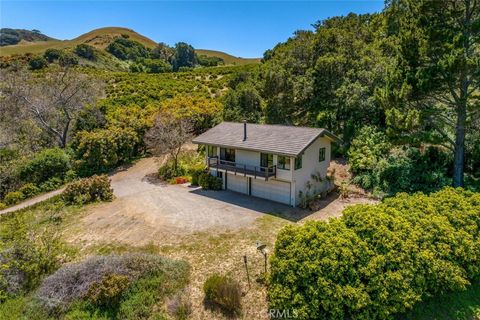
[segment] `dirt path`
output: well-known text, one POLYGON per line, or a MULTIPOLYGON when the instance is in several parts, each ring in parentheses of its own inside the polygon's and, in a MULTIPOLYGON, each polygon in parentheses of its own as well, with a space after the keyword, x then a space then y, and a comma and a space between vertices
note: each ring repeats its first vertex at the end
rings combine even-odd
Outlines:
POLYGON ((44 201, 62 193, 63 192, 65 188, 60 188, 62 189, 55 190, 26 200, 16 205, 0 211, 0 215, 5 214, 11 212, 17 211, 44 201))

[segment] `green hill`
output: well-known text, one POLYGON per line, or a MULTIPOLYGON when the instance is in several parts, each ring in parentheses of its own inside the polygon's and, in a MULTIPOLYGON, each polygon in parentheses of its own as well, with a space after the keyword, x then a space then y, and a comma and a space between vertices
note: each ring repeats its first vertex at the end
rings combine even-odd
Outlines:
MULTIPOLYGON (((118 27, 107 27, 96 29, 82 35, 71 40, 59 40, 48 37, 43 41, 21 41, 17 44, 0 47, 0 56, 10 56, 16 54, 24 54, 28 53, 35 54, 40 54, 49 48, 62 49, 70 49, 82 43, 88 44, 98 49, 104 49, 117 37, 124 35, 128 35, 129 39, 139 42, 148 48, 152 48, 156 46, 156 42, 138 33, 131 29, 118 27)), ((200 55, 205 55, 211 57, 219 57, 223 59, 226 64, 230 64, 241 65, 260 62, 260 59, 235 57, 223 52, 212 50, 199 49, 195 51, 200 55)))
POLYGON ((43 34, 38 30, 15 29, 5 28, 0 28, 0 46, 14 45, 33 42, 54 40, 56 40, 43 34))
POLYGON ((226 53, 219 51, 203 49, 197 49, 195 50, 198 55, 203 55, 211 57, 218 57, 223 59, 226 65, 227 64, 242 65, 246 64, 259 63, 261 59, 259 58, 248 58, 236 57, 226 53))

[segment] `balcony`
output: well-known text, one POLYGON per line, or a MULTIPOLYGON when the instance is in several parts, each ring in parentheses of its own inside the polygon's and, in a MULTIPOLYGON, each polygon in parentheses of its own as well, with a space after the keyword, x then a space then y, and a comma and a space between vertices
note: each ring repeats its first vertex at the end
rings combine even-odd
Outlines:
POLYGON ((221 160, 217 157, 209 157, 207 163, 208 167, 214 169, 221 170, 232 173, 236 175, 250 176, 256 178, 263 178, 267 181, 271 177, 276 177, 276 165, 272 166, 265 167, 248 165, 224 160, 221 160))

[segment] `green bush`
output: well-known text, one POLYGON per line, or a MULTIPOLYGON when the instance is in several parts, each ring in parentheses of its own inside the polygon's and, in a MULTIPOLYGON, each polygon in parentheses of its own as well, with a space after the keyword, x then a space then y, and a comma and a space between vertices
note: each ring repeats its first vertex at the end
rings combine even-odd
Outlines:
POLYGON ((62 50, 50 48, 46 50, 43 56, 46 59, 51 63, 58 59, 64 54, 62 50))
POLYGON ((5 203, 8 205, 12 205, 16 204, 25 199, 25 195, 22 192, 18 191, 14 191, 7 193, 7 194, 4 199, 5 203))
POLYGON ((445 152, 433 147, 428 147, 423 153, 417 148, 412 148, 403 149, 393 149, 377 162, 374 168, 370 170, 366 170, 356 175, 352 182, 366 189, 370 189, 379 194, 393 195, 399 192, 406 192, 413 193, 418 191, 427 192, 433 192, 451 184, 451 179, 448 174, 448 170, 451 165, 451 159, 445 152))
POLYGON ((56 270, 62 262, 68 261, 69 257, 69 252, 61 241, 59 237, 52 228, 47 228, 43 230, 31 229, 32 219, 31 215, 17 214, 11 216, 7 216, 1 221, 0 226, 0 306, 4 297, 11 297, 32 290, 40 283, 44 276, 56 270))
POLYGON ((38 194, 41 190, 35 184, 31 183, 26 183, 28 184, 23 185, 18 191, 22 193, 27 198, 32 197, 38 194))
POLYGON ((69 169, 70 171, 70 159, 67 153, 63 150, 59 148, 52 148, 50 149, 45 149, 34 155, 32 159, 28 161, 20 168, 19 172, 20 178, 24 181, 32 182, 38 184, 46 181, 54 177, 58 178, 62 180, 69 169))
POLYGON ((74 52, 76 53, 75 54, 88 60, 92 60, 92 61, 96 60, 96 54, 95 50, 92 46, 85 44, 80 44, 76 46, 74 52))
POLYGON ((223 182, 221 178, 212 176, 209 172, 204 172, 198 176, 198 184, 205 190, 221 190, 223 185, 223 182))
POLYGON ((0 203, 0 210, 2 210, 8 207, 7 206, 5 203, 1 202, 0 203))
POLYGON ((418 302, 428 297, 465 289, 471 282, 480 277, 480 194, 453 188, 446 188, 428 196, 422 193, 412 195, 400 194, 377 205, 360 205, 348 207, 341 218, 323 222, 310 222, 302 226, 289 226, 280 231, 271 260, 271 274, 269 278, 268 297, 271 309, 295 309, 300 319, 388 319, 411 308, 418 302))
POLYGON ((45 68, 48 64, 47 60, 44 57, 40 56, 36 56, 38 57, 34 57, 29 60, 29 65, 31 70, 39 70, 45 68))
POLYGON ((202 169, 200 170, 195 170, 191 172, 191 185, 195 186, 199 185, 199 177, 206 172, 204 171, 206 170, 202 169))
POLYGON ((130 128, 126 129, 115 127, 111 127, 107 129, 97 129, 91 132, 83 131, 77 133, 76 137, 72 143, 74 149, 78 160, 75 164, 77 171, 80 175, 87 176, 96 173, 104 173, 114 168, 120 164, 130 160, 135 156, 138 143, 140 142, 137 134, 130 128))
POLYGON ((73 182, 68 185, 62 195, 63 200, 68 204, 83 204, 98 201, 111 201, 113 198, 113 191, 110 185, 110 179, 105 175, 101 175, 99 176, 95 175, 89 178, 84 178, 73 182))
POLYGON ((63 185, 63 180, 57 177, 52 177, 40 185, 40 189, 45 192, 52 191, 57 189, 63 185))
POLYGON ((225 311, 232 313, 238 313, 241 309, 241 290, 239 284, 234 280, 229 277, 221 275, 216 274, 207 278, 204 284, 203 289, 205 296, 206 302, 212 303, 217 305, 225 311))
POLYGON ((387 154, 391 147, 384 133, 376 130, 372 127, 365 126, 361 129, 356 137, 352 141, 348 154, 348 160, 352 172, 357 173, 367 170, 373 170, 376 166, 379 160, 386 154, 387 154))
POLYGON ((91 285, 86 295, 86 299, 96 305, 103 306, 109 308, 114 308, 118 306, 121 297, 124 292, 128 287, 130 283, 130 278, 124 275, 114 274, 106 274, 100 282, 97 282, 91 285))
POLYGON ((163 180, 167 181, 173 178, 183 176, 187 173, 184 167, 179 163, 176 170, 174 170, 173 165, 173 161, 169 160, 167 163, 160 167, 158 171, 158 177, 163 180))

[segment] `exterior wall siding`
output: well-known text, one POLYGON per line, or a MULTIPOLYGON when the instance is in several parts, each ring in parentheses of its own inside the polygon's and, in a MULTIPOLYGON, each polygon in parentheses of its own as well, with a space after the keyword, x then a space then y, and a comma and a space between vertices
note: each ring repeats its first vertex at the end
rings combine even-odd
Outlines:
MULTIPOLYGON (((297 206, 300 202, 299 192, 312 194, 313 193, 317 194, 321 192, 325 191, 329 188, 330 183, 324 179, 322 182, 316 182, 311 176, 314 174, 319 173, 322 178, 326 177, 331 158, 331 143, 329 139, 322 137, 320 137, 305 150, 302 159, 302 168, 298 170, 293 170, 293 178, 295 186, 295 203, 297 206), (323 147, 326 148, 325 153, 325 160, 319 163, 319 149, 323 147), (306 187, 308 182, 310 182, 311 188, 306 187)), ((292 163, 294 163, 294 159, 292 156, 292 163)))

